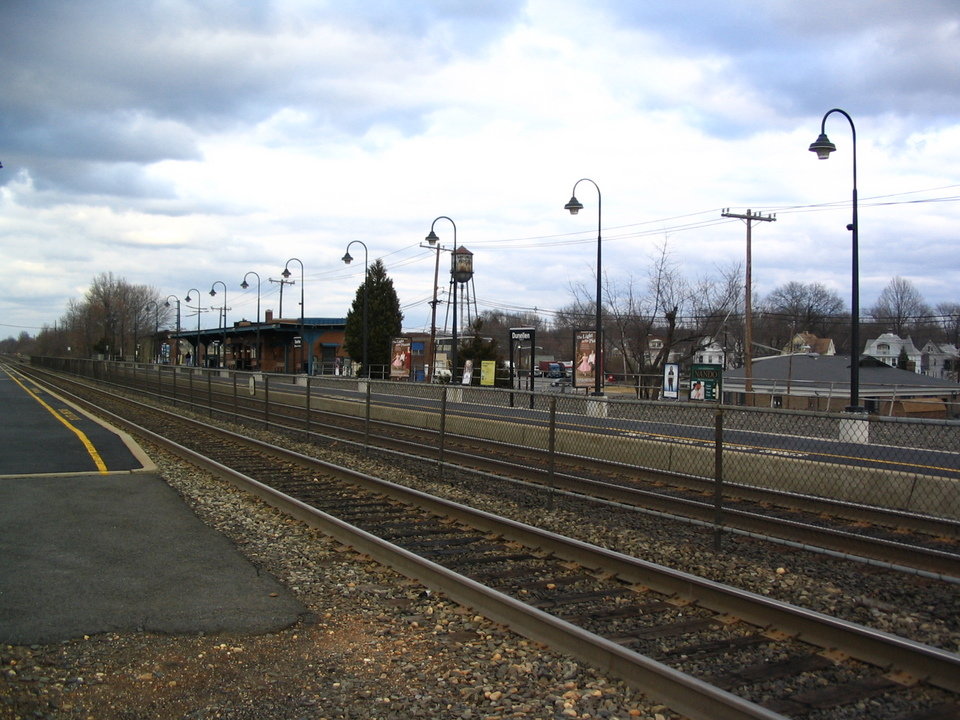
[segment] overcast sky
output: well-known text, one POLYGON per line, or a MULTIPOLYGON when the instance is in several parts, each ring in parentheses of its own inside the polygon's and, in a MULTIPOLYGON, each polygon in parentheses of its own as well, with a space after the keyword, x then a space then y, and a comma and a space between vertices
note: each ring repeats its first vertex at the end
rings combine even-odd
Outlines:
MULTIPOLYGON (((393 277, 409 330, 428 329, 435 253, 419 247, 438 215, 454 219, 458 243, 473 251, 478 309, 551 311, 570 303, 572 284, 594 285, 598 192, 587 182, 576 189, 584 208, 575 218, 563 209, 578 178, 594 179, 602 192, 603 270, 615 282, 645 278, 651 257, 664 244, 692 282, 745 259, 745 223, 720 217, 723 209, 777 213, 777 222, 753 225, 754 290, 762 295, 791 280, 823 283, 849 301, 852 132, 844 116, 832 113, 825 128, 838 151, 825 163, 808 150, 828 109, 842 107, 856 123, 860 224, 861 305, 868 308, 894 275, 910 279, 930 304, 960 299, 960 5, 954 0, 677 0, 528 0, 335 0, 2 0, 0 12, 0 338, 52 325, 102 272, 182 298, 194 287, 205 296, 215 281, 226 283, 229 322, 256 316, 256 279, 245 293, 239 285, 248 270, 260 273, 262 308, 279 311, 276 282, 290 257, 302 261, 307 317, 343 317, 363 277, 363 247, 353 245, 351 267, 340 262, 349 241, 361 240, 393 277)), ((284 315, 298 316, 300 264, 292 262, 295 290, 286 289, 284 315)), ((443 219, 434 227, 444 246, 453 246, 453 226, 443 219)), ((441 287, 448 283, 449 258, 441 258, 441 287)), ((217 313, 208 314, 202 325, 216 327, 217 313)))

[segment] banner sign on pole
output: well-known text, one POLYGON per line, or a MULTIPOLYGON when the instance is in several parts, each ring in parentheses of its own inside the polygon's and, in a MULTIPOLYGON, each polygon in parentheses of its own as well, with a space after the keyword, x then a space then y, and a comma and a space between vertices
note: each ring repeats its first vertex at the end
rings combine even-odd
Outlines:
POLYGON ((679 376, 680 371, 679 364, 675 363, 667 363, 664 367, 664 371, 662 393, 663 398, 668 399, 679 399, 679 376))
POLYGON ((695 364, 691 366, 690 387, 690 400, 718 401, 721 393, 722 375, 723 366, 719 364, 695 364))
POLYGON ((597 334, 595 330, 581 330, 575 332, 574 359, 572 386, 577 387, 592 387, 595 383, 595 367, 598 355, 597 334))
POLYGON ((412 357, 411 350, 411 338, 394 338, 391 342, 391 354, 390 375, 391 379, 396 379, 409 378, 411 374, 412 357))

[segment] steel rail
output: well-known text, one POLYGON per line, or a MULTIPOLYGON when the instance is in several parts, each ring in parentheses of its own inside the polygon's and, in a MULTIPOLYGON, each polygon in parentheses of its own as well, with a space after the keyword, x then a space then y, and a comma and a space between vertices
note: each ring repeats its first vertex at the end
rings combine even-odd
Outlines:
MULTIPOLYGON (((756 503, 766 503, 786 509, 797 509, 816 514, 822 513, 850 520, 889 528, 906 529, 934 537, 960 539, 960 521, 912 512, 856 503, 824 497, 752 486, 733 482, 724 482, 725 495, 756 503)), ((629 473, 697 492, 713 492, 714 479, 589 457, 556 453, 556 460, 589 465, 602 472, 629 473)), ((437 432, 420 426, 415 427, 378 420, 370 420, 369 426, 380 425, 435 436, 437 432)), ((533 457, 529 465, 530 471, 545 466, 547 451, 527 446, 523 451, 533 457)), ((312 407, 310 413, 361 422, 361 418, 312 407)), ((484 438, 484 451, 489 452, 490 447, 501 447, 507 452, 516 452, 515 445, 484 438)), ((277 388, 271 397, 280 396, 302 400, 304 396, 292 386, 288 389, 277 388)), ((363 396, 351 397, 349 393, 328 396, 337 400, 357 404, 365 402, 363 396)), ((447 438, 477 443, 475 438, 448 434, 447 438)), ((378 434, 377 441, 400 443, 405 441, 378 434)), ((305 412, 304 405, 289 403, 282 406, 305 412)), ((205 405, 194 402, 189 404, 199 412, 205 405)), ((255 422, 263 419, 250 415, 241 415, 240 416, 255 422)), ((466 419, 473 416, 452 412, 450 414, 466 419)), ((224 381, 215 378, 214 385, 227 385, 224 381)), ((233 407, 225 400, 224 407, 233 407)), ((290 427, 294 432, 303 428, 290 427)))
MULTIPOLYGON (((156 407, 144 406, 151 410, 197 426, 291 463, 332 474, 417 507, 577 563, 585 567, 612 574, 624 582, 644 586, 664 594, 675 596, 716 612, 727 613, 757 627, 771 627, 814 646, 843 652, 863 662, 910 675, 952 692, 960 692, 960 655, 785 603, 561 535, 477 509, 235 433, 181 417, 156 407)), ((517 616, 523 603, 513 600, 498 611, 504 614, 491 618, 507 624, 521 634, 574 653, 601 668, 624 672, 618 665, 630 656, 642 657, 619 646, 602 648, 607 641, 599 638, 586 655, 580 654, 585 632, 580 628, 571 634, 563 621, 548 615, 533 622, 537 629, 527 629, 517 616), (552 633, 561 633, 563 638, 549 639, 552 633)), ((169 441, 111 412, 98 408, 115 422, 168 447, 169 441)), ((184 457, 231 478, 239 474, 186 448, 184 457)), ((716 708, 711 716, 698 714, 703 709, 670 705, 680 712, 698 712, 691 717, 731 718, 758 717, 775 718, 779 715, 739 715, 721 714, 731 709, 716 708)), ((470 597, 481 587, 470 581, 462 588, 436 587, 455 599, 470 597)), ((277 492, 245 475, 242 483, 268 502, 277 492)), ((462 577, 443 568, 435 574, 415 576, 423 582, 448 582, 450 576, 462 577)), ((308 521, 298 513, 315 511, 285 495, 281 501, 297 511, 297 518, 308 521)), ((644 657, 643 669, 634 671, 645 677, 658 663, 644 657)), ((524 610, 522 618, 531 617, 524 610)))
MULTIPOLYGON (((306 504, 231 468, 106 410, 97 408, 96 412, 106 415, 112 422, 146 438, 167 451, 255 496, 271 506, 388 567, 507 627, 527 638, 564 652, 648 692, 677 712, 696 720, 789 720, 783 716, 642 655, 446 568, 306 504)), ((284 450, 283 457, 355 481, 362 478, 365 485, 383 490, 385 485, 401 487, 355 471, 284 450)), ((212 429, 263 450, 277 450, 258 441, 218 429, 212 429)), ((87 400, 76 399, 89 407, 97 407, 87 400)))
MULTIPOLYGON (((852 559, 866 559, 885 563, 898 570, 924 572, 946 579, 960 578, 960 554, 781 518, 774 518, 727 505, 723 509, 723 527, 791 543, 810 550, 827 550, 852 559)), ((446 466, 497 474, 508 479, 526 481, 576 494, 586 499, 597 499, 664 513, 675 517, 713 524, 716 519, 716 508, 710 503, 559 472, 550 474, 534 461, 524 464, 456 449, 451 441, 473 444, 475 440, 465 436, 447 434, 444 462, 446 466)), ((960 537, 960 522, 804 495, 765 490, 731 483, 725 486, 729 496, 769 503, 788 509, 802 508, 806 512, 838 513, 848 519, 891 527, 909 527, 917 532, 949 538, 960 537)), ((678 484, 702 492, 712 488, 711 481, 695 477, 648 470, 610 461, 563 454, 559 458, 564 462, 585 465, 603 472, 629 473, 661 480, 668 476, 678 484)), ((337 431, 364 438, 353 442, 366 448, 373 439, 377 448, 402 453, 408 456, 435 459, 436 452, 423 452, 424 445, 413 440, 349 429, 341 426, 337 431)), ((270 427, 300 433, 300 428, 276 421, 298 419, 273 412, 270 427)), ((436 431, 373 420, 374 425, 434 435, 436 431)), ((253 422, 261 422, 259 417, 239 413, 235 405, 226 404, 233 409, 229 414, 253 422)), ((315 409, 312 413, 359 421, 356 417, 315 409)), ((486 445, 516 453, 516 449, 504 443, 489 440, 486 445)), ((544 451, 527 448, 523 451, 544 458, 544 451)), ((343 440, 329 432, 313 435, 343 440)), ((207 409, 205 405, 191 404, 197 413, 207 409)), ((285 404, 280 406, 303 411, 298 405, 285 404)))
MULTIPOLYGON (((793 492, 776 490, 727 481, 724 485, 725 495, 756 503, 765 503, 786 509, 797 509, 816 514, 822 513, 844 518, 853 522, 862 522, 889 528, 907 529, 934 537, 960 539, 960 521, 916 513, 793 492)), ((626 473, 698 492, 713 492, 714 479, 589 457, 560 453, 554 453, 558 461, 588 465, 601 472, 626 473)), ((526 467, 528 472, 544 474, 539 468, 546 467, 548 451, 526 446, 522 451, 532 457, 529 465, 524 466, 484 456, 474 456, 451 449, 452 455, 473 458, 473 462, 482 463, 492 468, 500 464, 504 467, 526 467)), ((372 419, 369 425, 398 428, 435 437, 436 431, 429 428, 416 427, 372 419)), ((515 453, 517 448, 509 443, 484 438, 483 443, 486 454, 492 448, 501 448, 506 452, 515 453)), ((415 442, 400 440, 384 435, 375 435, 378 442, 407 443, 406 448, 417 446, 415 442)), ((312 413, 344 418, 355 421, 361 420, 351 415, 343 415, 314 407, 312 413)), ((475 438, 447 433, 448 440, 456 439, 468 443, 477 443, 475 438)), ((295 392, 283 389, 278 394, 294 398, 301 397, 295 392)), ((302 406, 290 402, 285 406, 303 411, 302 406)), ((451 412, 451 414, 467 420, 473 416, 451 412)), ((363 402, 362 398, 353 400, 358 403, 363 402)), ((346 398, 332 396, 342 401, 346 398)))

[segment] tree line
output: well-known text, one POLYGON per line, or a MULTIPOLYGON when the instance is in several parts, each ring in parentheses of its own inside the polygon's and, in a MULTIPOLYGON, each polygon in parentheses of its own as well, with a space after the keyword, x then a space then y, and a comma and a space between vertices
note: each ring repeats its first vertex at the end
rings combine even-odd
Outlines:
MULTIPOLYGON (((664 245, 657 249, 644 277, 604 278, 601 284, 601 313, 606 355, 605 372, 628 375, 651 391, 659 385, 665 363, 676 357, 692 361, 708 344, 720 345, 730 367, 742 366, 745 356, 745 281, 741 265, 735 264, 717 270, 714 275, 691 280, 684 276, 664 245)), ((818 282, 789 281, 764 296, 752 296, 752 358, 800 349, 792 346, 797 334, 808 333, 832 340, 838 354, 850 354, 851 313, 842 296, 818 282)), ((929 340, 957 347, 960 342, 960 302, 942 302, 931 308, 910 280, 895 276, 879 295, 876 302, 860 314, 862 342, 888 332, 913 339, 919 348, 929 340)), ((578 283, 570 288, 573 301, 545 319, 540 313, 487 312, 481 316, 488 334, 506 334, 506 327, 536 327, 539 354, 571 360, 574 330, 594 328, 596 301, 594 287, 578 283)))
MULTIPOLYGON (((657 378, 673 352, 691 358, 710 341, 721 345, 730 364, 738 367, 744 357, 745 299, 742 267, 736 264, 717 269, 713 276, 687 279, 664 245, 656 250, 644 276, 603 277, 601 314, 604 334, 607 372, 657 378)), ((178 304, 184 328, 197 306, 173 302, 152 286, 130 284, 110 273, 100 273, 81 298, 70 300, 66 311, 53 327, 44 327, 34 338, 25 332, 0 342, 0 351, 54 355, 105 356, 151 361, 159 352, 159 331, 173 327, 178 304)), ((790 281, 765 295, 752 297, 753 357, 778 353, 788 346, 797 334, 805 332, 833 340, 838 354, 849 354, 851 316, 846 303, 838 293, 817 282, 790 281)), ((474 327, 464 332, 460 358, 500 356, 510 327, 536 327, 538 355, 571 360, 574 330, 594 328, 596 302, 593 285, 575 284, 569 288, 571 302, 556 311, 523 312, 483 311, 474 327)), ((895 276, 861 317, 861 337, 865 340, 886 332, 912 337, 919 347, 928 340, 956 346, 960 343, 960 302, 944 302, 931 307, 909 280, 895 276)), ((399 335, 403 317, 394 287, 380 259, 367 270, 368 350, 370 365, 388 363, 390 339, 399 335)), ((364 282, 360 284, 346 317, 345 348, 358 361, 362 352, 362 310, 364 282)))

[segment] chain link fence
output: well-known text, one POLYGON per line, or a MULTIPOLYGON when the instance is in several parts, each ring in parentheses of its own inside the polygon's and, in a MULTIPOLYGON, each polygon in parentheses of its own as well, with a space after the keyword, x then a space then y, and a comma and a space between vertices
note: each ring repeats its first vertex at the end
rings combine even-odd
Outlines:
POLYGON ((271 424, 283 416, 285 406, 307 407, 305 426, 324 423, 318 414, 325 412, 437 431, 440 437, 456 435, 520 449, 528 448, 555 453, 557 457, 606 460, 620 463, 625 480, 638 474, 663 473, 664 478, 690 476, 723 483, 728 490, 738 485, 823 497, 960 520, 960 421, 905 418, 719 405, 697 402, 635 400, 627 394, 595 397, 561 383, 539 379, 536 391, 322 376, 276 375, 199 368, 54 358, 33 358, 34 364, 149 391, 204 413, 214 406, 271 424))

